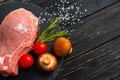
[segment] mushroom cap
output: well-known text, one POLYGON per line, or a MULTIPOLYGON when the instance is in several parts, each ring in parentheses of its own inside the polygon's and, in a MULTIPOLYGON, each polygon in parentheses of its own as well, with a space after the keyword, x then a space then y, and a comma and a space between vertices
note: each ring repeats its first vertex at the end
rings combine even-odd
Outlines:
POLYGON ((44 71, 50 72, 55 70, 57 66, 58 62, 57 64, 57 60, 55 56, 49 53, 45 53, 41 55, 38 57, 38 67, 44 71))
POLYGON ((60 57, 64 57, 68 55, 70 52, 71 54, 72 49, 72 45, 69 39, 68 39, 64 37, 61 37, 57 39, 54 43, 53 49, 55 54, 60 57))

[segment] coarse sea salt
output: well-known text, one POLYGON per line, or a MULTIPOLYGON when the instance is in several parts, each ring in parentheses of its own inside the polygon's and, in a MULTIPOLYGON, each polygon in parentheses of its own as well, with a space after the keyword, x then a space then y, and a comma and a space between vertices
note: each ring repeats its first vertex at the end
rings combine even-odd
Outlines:
MULTIPOLYGON (((50 5, 49 9, 50 9, 54 10, 49 14, 50 13, 45 13, 44 15, 50 15, 52 17, 59 17, 61 21, 61 23, 60 24, 65 27, 67 27, 67 25, 72 25, 77 24, 75 23, 79 21, 82 25, 83 21, 81 19, 83 15, 87 12, 87 9, 81 9, 82 5, 82 3, 81 5, 79 1, 79 3, 75 3, 72 5, 71 5, 72 3, 68 0, 61 0, 59 1, 58 1, 55 3, 51 5, 50 5), (66 5, 70 5, 70 6, 66 6, 66 5)), ((40 20, 40 23, 44 23, 45 22, 49 23, 51 19, 46 19, 41 17, 41 15, 42 15, 44 14, 40 14, 40 18, 39 16, 40 20)), ((73 26, 73 29, 71 26, 72 30, 71 28, 69 32, 70 34, 75 31, 73 26)), ((48 9, 48 7, 45 8, 48 9)))
POLYGON ((29 31, 22 25, 24 24, 19 23, 19 25, 18 23, 14 29, 15 29, 15 30, 20 32, 21 34, 26 33, 29 31))

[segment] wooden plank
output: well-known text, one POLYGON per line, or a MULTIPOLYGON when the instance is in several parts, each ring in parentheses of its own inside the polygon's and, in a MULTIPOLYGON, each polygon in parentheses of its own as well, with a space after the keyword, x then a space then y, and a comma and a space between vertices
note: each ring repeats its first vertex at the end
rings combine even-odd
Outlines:
MULTIPOLYGON (((88 53, 86 53, 86 52, 99 45, 107 41, 116 37, 119 37, 120 36, 119 31, 120 33, 120 26, 119 28, 120 22, 119 24, 120 18, 120 7, 116 7, 109 11, 107 11, 103 13, 101 13, 102 15, 97 17, 94 19, 90 21, 81 27, 79 27, 75 30, 76 34, 72 35, 71 39, 73 42, 73 47, 74 45, 73 51, 74 49, 73 54, 72 54, 65 60, 65 64, 63 65, 62 72, 61 71, 59 77, 61 77, 61 75, 67 74, 66 72, 70 73, 72 75, 70 72, 72 72, 74 70, 78 70, 78 71, 75 72, 79 72, 79 67, 80 68, 81 67, 76 65, 83 64, 87 58, 89 59, 95 56, 92 55, 86 56, 82 58, 80 57, 83 56, 88 53), (75 44, 80 44, 78 45, 75 44), (82 63, 80 62, 83 61, 82 63), (80 36, 77 36, 78 35, 80 36)), ((97 56, 99 56, 98 54, 97 56)))

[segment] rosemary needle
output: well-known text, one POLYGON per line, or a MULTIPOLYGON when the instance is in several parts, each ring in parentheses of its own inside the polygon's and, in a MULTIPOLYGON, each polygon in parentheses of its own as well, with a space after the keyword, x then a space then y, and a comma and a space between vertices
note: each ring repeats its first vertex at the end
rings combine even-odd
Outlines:
POLYGON ((57 18, 53 19, 53 20, 49 26, 41 33, 37 39, 37 42, 45 42, 45 43, 49 42, 58 38, 59 37, 68 35, 67 34, 67 30, 62 30, 62 29, 58 24, 59 20, 60 22, 59 18, 57 18))

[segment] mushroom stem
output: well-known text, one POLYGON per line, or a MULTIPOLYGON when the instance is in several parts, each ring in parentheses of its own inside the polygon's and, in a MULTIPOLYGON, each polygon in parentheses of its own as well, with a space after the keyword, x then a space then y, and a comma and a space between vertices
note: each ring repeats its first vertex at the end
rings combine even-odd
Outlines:
POLYGON ((57 60, 55 56, 50 53, 45 53, 43 54, 38 57, 38 67, 44 71, 51 72, 55 70, 57 66, 57 60))
POLYGON ((49 57, 45 57, 42 62, 44 63, 42 64, 49 65, 50 63, 50 58, 49 57))
POLYGON ((73 49, 72 46, 69 53, 70 54, 71 54, 73 49))

